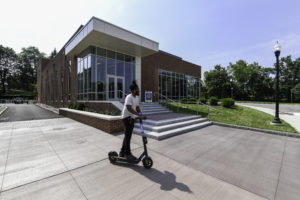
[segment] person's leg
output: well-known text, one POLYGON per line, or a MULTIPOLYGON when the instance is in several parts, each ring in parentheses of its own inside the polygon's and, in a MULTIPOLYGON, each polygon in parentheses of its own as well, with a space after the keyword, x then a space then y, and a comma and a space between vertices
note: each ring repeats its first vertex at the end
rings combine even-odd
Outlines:
POLYGON ((123 119, 124 129, 125 127, 124 136, 123 143, 120 154, 122 154, 119 156, 124 156, 124 154, 128 154, 130 151, 130 142, 132 129, 131 126, 132 126, 131 123, 131 118, 129 117, 123 119))
POLYGON ((130 118, 129 127, 128 137, 126 141, 127 144, 126 145, 127 148, 125 153, 128 155, 131 155, 131 147, 130 143, 131 145, 131 140, 132 134, 134 127, 134 119, 130 118))

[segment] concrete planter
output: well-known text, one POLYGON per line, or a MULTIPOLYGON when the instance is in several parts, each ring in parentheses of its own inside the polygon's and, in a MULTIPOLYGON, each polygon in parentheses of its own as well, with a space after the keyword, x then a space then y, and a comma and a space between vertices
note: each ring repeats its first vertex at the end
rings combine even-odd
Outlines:
POLYGON ((95 113, 88 112, 65 108, 60 108, 59 110, 59 114, 72 119, 91 126, 106 132, 108 133, 112 133, 119 132, 124 130, 123 124, 121 116, 114 116, 106 115, 95 113))

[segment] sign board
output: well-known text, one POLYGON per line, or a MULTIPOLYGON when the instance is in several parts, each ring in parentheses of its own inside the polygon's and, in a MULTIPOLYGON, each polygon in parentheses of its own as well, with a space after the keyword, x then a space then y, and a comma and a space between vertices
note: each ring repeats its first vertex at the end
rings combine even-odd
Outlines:
POLYGON ((152 91, 145 91, 145 102, 152 102, 152 91))

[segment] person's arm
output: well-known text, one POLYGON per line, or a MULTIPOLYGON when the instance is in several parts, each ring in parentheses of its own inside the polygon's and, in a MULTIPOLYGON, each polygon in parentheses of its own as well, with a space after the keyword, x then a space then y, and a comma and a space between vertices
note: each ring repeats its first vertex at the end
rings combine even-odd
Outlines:
POLYGON ((136 110, 138 113, 142 113, 140 107, 138 106, 136 106, 136 110))
POLYGON ((135 115, 139 116, 139 112, 134 111, 134 110, 131 105, 126 105, 127 110, 131 113, 135 115))

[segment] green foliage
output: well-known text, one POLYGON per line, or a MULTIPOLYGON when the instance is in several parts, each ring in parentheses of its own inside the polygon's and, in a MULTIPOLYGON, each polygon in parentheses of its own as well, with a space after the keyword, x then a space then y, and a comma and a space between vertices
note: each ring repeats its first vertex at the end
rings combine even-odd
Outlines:
POLYGON ((192 97, 190 98, 188 98, 188 102, 196 102, 196 99, 192 97))
POLYGON ((208 103, 207 102, 207 99, 205 97, 201 97, 199 100, 199 102, 203 103, 204 104, 208 103))
POLYGON ((292 92, 296 95, 300 95, 300 83, 296 85, 292 90, 292 92))
POLYGON ((174 112, 177 112, 187 114, 199 114, 203 117, 208 117, 208 111, 210 112, 209 119, 211 121, 223 123, 236 125, 256 128, 274 130, 280 131, 297 133, 297 131, 287 123, 282 120, 284 126, 275 126, 270 124, 274 118, 274 116, 265 113, 260 111, 245 107, 236 105, 233 109, 230 109, 219 106, 215 107, 209 110, 206 105, 185 104, 169 103, 168 102, 167 107, 174 112))
POLYGON ((280 97, 281 101, 284 99, 286 99, 289 103, 291 99, 291 90, 296 87, 296 85, 300 83, 300 58, 298 58, 294 60, 292 60, 291 56, 286 56, 288 57, 282 57, 280 60, 279 67, 280 65, 280 84, 279 82, 280 90, 280 97))
POLYGON ((17 56, 14 50, 11 48, 0 45, 0 81, 1 93, 6 93, 7 84, 9 83, 8 81, 9 77, 13 74, 16 69, 17 63, 17 56))
POLYGON ((216 65, 214 69, 214 70, 209 71, 204 73, 205 85, 206 89, 205 90, 209 96, 216 96, 221 98, 226 96, 226 94, 228 94, 230 90, 230 78, 228 73, 226 70, 226 69, 219 65, 216 65))
POLYGON ((180 101, 182 102, 186 102, 188 100, 185 98, 181 98, 180 101))
POLYGON ((234 99, 230 98, 224 98, 222 99, 221 100, 221 105, 224 107, 230 108, 234 106, 235 102, 234 99))
POLYGON ((214 97, 210 97, 209 100, 209 104, 212 105, 218 105, 218 98, 213 96, 214 97))
POLYGON ((68 107, 68 108, 73 109, 80 110, 84 111, 85 109, 85 105, 82 103, 73 102, 69 104, 68 107))

